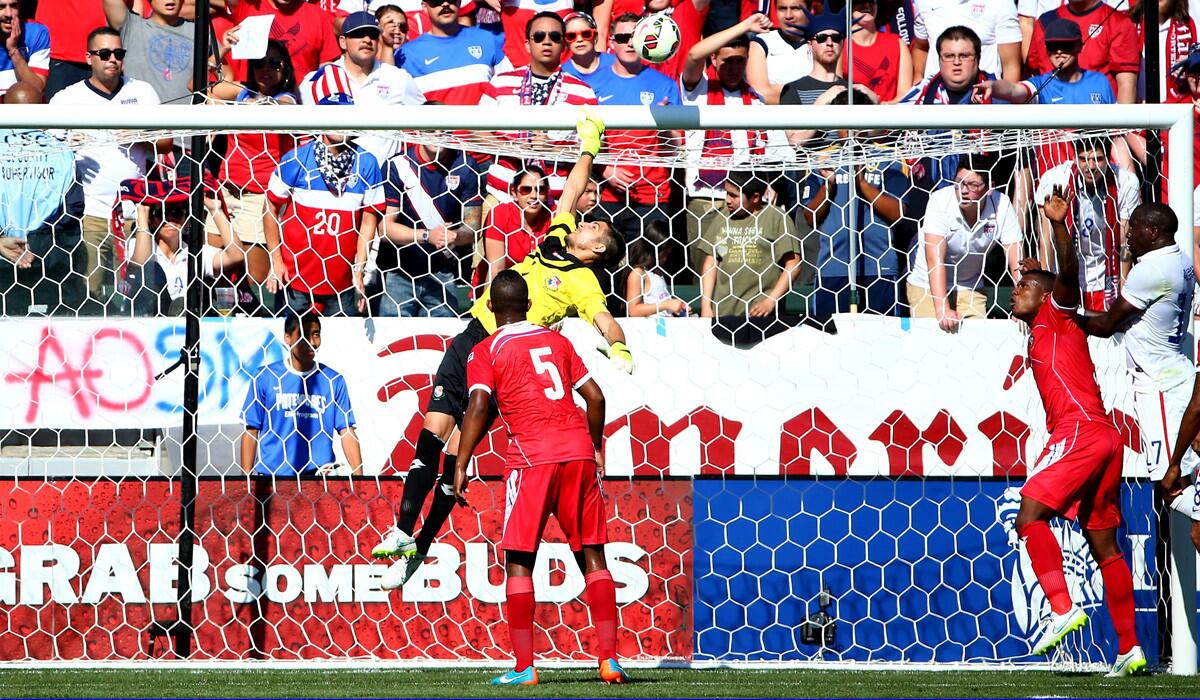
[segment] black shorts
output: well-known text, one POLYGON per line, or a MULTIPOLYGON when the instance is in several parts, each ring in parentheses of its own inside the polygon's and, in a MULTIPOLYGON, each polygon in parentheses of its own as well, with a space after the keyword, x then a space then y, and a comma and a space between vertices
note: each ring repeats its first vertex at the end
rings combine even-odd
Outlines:
POLYGON ((434 412, 451 415, 460 428, 467 402, 467 383, 466 371, 467 361, 474 347, 488 337, 487 331, 477 319, 472 318, 465 330, 453 338, 443 357, 434 380, 432 394, 426 408, 427 412, 434 412))

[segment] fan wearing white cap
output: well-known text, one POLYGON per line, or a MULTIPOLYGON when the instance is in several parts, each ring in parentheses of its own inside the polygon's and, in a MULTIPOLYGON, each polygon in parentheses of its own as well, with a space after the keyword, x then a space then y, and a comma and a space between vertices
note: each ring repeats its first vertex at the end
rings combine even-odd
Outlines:
MULTIPOLYGON (((318 89, 327 94, 337 91, 352 95, 355 103, 366 106, 420 105, 425 103, 425 98, 411 75, 404 69, 378 61, 377 54, 381 32, 376 18, 370 12, 354 12, 345 17, 338 41, 343 56, 331 64, 342 69, 340 73, 332 74, 321 67, 304 77, 299 90, 302 104, 319 104, 317 97, 318 89), (346 80, 346 85, 328 84, 330 80, 346 80), (326 85, 318 86, 317 81, 325 81, 326 85)), ((395 139, 373 136, 364 136, 357 139, 358 145, 374 155, 381 164, 400 150, 400 142, 395 139)))

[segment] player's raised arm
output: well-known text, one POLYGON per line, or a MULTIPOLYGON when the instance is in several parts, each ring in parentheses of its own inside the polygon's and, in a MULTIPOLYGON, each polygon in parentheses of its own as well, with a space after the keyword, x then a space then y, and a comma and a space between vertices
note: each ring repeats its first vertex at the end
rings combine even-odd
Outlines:
POLYGON ((1058 270, 1058 273, 1052 295, 1053 301, 1061 308, 1073 308, 1079 306, 1081 297, 1078 274, 1079 270, 1078 256, 1074 241, 1065 223, 1069 209, 1069 205, 1063 195, 1062 187, 1055 187, 1043 206, 1043 212, 1050 222, 1058 270))
POLYGON ((567 215, 574 217, 578 201, 588 184, 594 159, 599 153, 605 128, 603 121, 593 113, 588 112, 578 121, 576 129, 580 144, 579 158, 567 177, 555 211, 556 216, 567 215))
POLYGON ((466 489, 468 464, 484 435, 487 422, 489 402, 489 393, 482 389, 473 389, 470 394, 462 422, 458 453, 455 468, 454 490, 456 499, 460 505, 466 505, 464 494, 466 489))

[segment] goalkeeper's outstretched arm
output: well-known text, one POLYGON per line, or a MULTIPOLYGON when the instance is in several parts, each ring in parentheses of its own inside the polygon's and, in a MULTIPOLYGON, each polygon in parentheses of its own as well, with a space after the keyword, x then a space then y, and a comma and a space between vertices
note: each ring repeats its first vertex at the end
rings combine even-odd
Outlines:
POLYGON ((567 214, 575 216, 578 200, 585 190, 589 181, 594 159, 599 152, 605 128, 603 123, 594 113, 588 112, 577 123, 577 133, 580 143, 580 156, 566 179, 556 210, 556 215, 567 214))

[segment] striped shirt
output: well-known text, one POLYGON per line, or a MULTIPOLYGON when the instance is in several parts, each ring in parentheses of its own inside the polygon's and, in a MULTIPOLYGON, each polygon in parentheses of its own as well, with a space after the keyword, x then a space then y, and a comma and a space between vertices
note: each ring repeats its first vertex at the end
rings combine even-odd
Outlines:
MULTIPOLYGON (((595 93, 587 83, 571 74, 559 71, 547 79, 539 79, 526 69, 518 69, 497 74, 486 87, 479 103, 482 106, 508 107, 529 104, 534 85, 537 81, 550 82, 543 105, 597 105, 595 93)), ((487 191, 501 202, 511 201, 509 190, 513 177, 523 167, 520 159, 500 157, 494 161, 487 173, 487 191)), ((567 176, 573 163, 537 162, 548 173, 551 198, 557 198, 561 193, 567 176)), ((550 131, 545 134, 553 145, 568 146, 577 142, 577 138, 572 131, 550 131)), ((518 139, 525 134, 510 134, 518 139)))
POLYGON ((352 286, 352 265, 355 255, 362 212, 369 209, 383 214, 384 196, 382 177, 378 163, 370 153, 357 148, 353 175, 341 195, 329 189, 318 167, 314 140, 286 154, 271 177, 266 195, 273 204, 291 204, 280 212, 283 259, 292 276, 288 285, 294 289, 320 295, 341 293, 352 286))
POLYGON ((495 66, 503 60, 502 44, 503 38, 476 27, 463 27, 453 36, 446 37, 426 34, 404 44, 397 54, 397 66, 403 68, 416 79, 417 85, 427 100, 456 105, 476 105, 492 77, 495 66))

